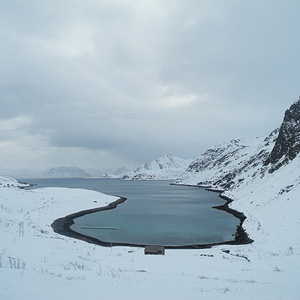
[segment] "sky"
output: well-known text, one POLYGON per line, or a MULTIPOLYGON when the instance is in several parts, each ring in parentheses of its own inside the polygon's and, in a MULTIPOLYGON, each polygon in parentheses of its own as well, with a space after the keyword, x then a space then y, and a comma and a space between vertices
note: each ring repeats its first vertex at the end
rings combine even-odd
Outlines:
POLYGON ((53 0, 49 1, 31 0, 0 0, 0 169, 34 168, 43 169, 58 166, 70 166, 107 171, 123 166, 134 167, 167 154, 185 158, 196 158, 207 149, 230 139, 248 136, 267 135, 281 124, 285 110, 299 97, 300 43, 299 35, 300 21, 299 15, 300 5, 299 0, 254 0, 250 1, 224 0, 53 0))

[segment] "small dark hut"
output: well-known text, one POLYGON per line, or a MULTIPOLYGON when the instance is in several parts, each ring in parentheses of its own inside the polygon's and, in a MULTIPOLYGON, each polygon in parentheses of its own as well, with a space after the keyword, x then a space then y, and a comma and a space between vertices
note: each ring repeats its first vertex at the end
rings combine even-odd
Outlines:
POLYGON ((154 255, 165 255, 165 248, 162 246, 148 245, 150 246, 145 246, 145 255, 149 255, 147 254, 154 255))

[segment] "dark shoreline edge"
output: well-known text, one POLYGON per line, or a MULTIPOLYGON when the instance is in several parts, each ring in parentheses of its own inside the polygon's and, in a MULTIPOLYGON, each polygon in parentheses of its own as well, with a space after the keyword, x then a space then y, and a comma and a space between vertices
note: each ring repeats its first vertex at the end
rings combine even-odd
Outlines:
POLYGON ((236 245, 241 244, 249 244, 255 242, 249 236, 243 227, 243 223, 246 219, 246 217, 243 213, 233 209, 229 207, 229 204, 233 202, 234 200, 228 197, 221 194, 218 196, 227 202, 223 205, 212 207, 216 209, 222 210, 232 215, 240 220, 240 224, 237 227, 235 235, 235 243, 236 245))
MULTIPOLYGON (((143 244, 117 243, 104 242, 98 239, 88 236, 82 234, 75 231, 69 227, 74 224, 74 219, 81 216, 95 212, 117 208, 116 207, 120 204, 126 201, 128 199, 120 196, 120 198, 104 207, 102 207, 80 211, 55 220, 51 225, 54 232, 65 236, 81 240, 90 243, 101 246, 107 247, 118 246, 139 247, 143 247, 148 246, 143 244)), ((222 210, 233 215, 236 218, 240 219, 240 223, 237 227, 234 240, 216 243, 202 244, 197 244, 178 246, 163 246, 167 249, 204 249, 211 248, 215 246, 226 245, 236 245, 249 244, 253 242, 245 231, 242 225, 246 217, 243 213, 237 211, 230 208, 229 209, 229 205, 233 200, 228 197, 220 195, 218 196, 227 202, 223 205, 211 207, 217 209, 222 210)), ((216 193, 220 191, 209 190, 216 193)))

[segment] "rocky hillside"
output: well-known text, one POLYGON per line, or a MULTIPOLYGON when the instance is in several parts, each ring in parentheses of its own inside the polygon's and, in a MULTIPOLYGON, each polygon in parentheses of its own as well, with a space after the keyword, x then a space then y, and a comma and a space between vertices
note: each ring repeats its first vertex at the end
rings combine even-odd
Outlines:
POLYGON ((221 190, 229 189, 231 187, 235 184, 245 179, 240 175, 245 173, 245 171, 253 171, 263 160, 267 158, 274 144, 278 134, 278 130, 275 130, 267 137, 244 138, 240 139, 235 139, 208 150, 201 155, 197 159, 193 161, 187 169, 179 178, 175 180, 174 184, 195 185, 221 190))
POLYGON ((184 172, 184 171, 192 161, 191 159, 183 159, 170 155, 166 155, 153 161, 144 164, 132 171, 121 174, 119 177, 124 180, 151 180, 174 179, 184 172))
POLYGON ((285 165, 295 158, 300 152, 300 99, 294 103, 285 113, 284 119, 279 131, 278 137, 276 141, 275 145, 267 159, 264 163, 264 165, 271 165, 270 171, 271 173, 278 169, 282 166, 285 165))
POLYGON ((279 130, 274 130, 267 138, 241 139, 232 141, 208 150, 192 163, 184 173, 173 184, 182 184, 203 186, 222 191, 222 197, 233 200, 228 207, 237 211, 243 212, 246 217, 243 226, 251 239, 255 241, 256 245, 265 245, 278 255, 288 255, 288 249, 300 249, 300 238, 294 233, 299 231, 299 221, 300 207, 299 203, 300 187, 300 158, 299 149, 300 99, 287 110, 279 130))
POLYGON ((191 164, 183 174, 173 182, 177 184, 197 185, 215 189, 226 190, 237 188, 244 181, 248 183, 252 181, 257 177, 263 178, 268 173, 272 173, 294 160, 298 155, 300 151, 300 100, 297 100, 285 113, 284 119, 279 129, 274 130, 270 135, 266 137, 246 138, 233 140, 208 150, 195 160, 191 164))

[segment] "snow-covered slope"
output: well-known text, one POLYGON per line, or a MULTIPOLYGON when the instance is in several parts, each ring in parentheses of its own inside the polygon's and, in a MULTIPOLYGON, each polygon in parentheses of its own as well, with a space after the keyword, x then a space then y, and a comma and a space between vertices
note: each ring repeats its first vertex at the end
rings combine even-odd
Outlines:
POLYGON ((0 176, 0 187, 13 187, 22 188, 29 187, 30 185, 26 183, 22 183, 13 178, 6 176, 0 176))
POLYGON ((174 184, 197 185, 207 187, 217 187, 223 189, 228 188, 228 186, 236 175, 238 170, 243 168, 245 161, 249 161, 252 156, 256 155, 259 149, 264 150, 273 146, 269 142, 262 137, 257 137, 255 138, 249 138, 235 139, 217 146, 204 152, 200 157, 193 161, 186 170, 179 178, 175 180, 174 184))
POLYGON ((280 236, 281 241, 285 241, 300 246, 300 238, 288 233, 293 231, 294 225, 300 227, 300 203, 298 198, 300 194, 300 133, 300 100, 298 100, 286 111, 284 119, 279 130, 275 130, 267 137, 263 139, 259 138, 251 139, 235 140, 207 151, 191 164, 183 175, 173 183, 178 184, 199 185, 223 191, 222 196, 232 199, 231 207, 242 212, 248 217, 243 225, 250 237, 256 241, 268 240, 268 234, 277 244, 273 247, 286 246, 275 237, 280 236))
MULTIPOLYGON (((300 100, 298 100, 285 112, 285 116, 280 128, 275 130, 267 137, 246 138, 233 140, 208 150, 190 164, 186 171, 178 178, 174 182, 174 184, 196 185, 223 190, 233 190, 242 185, 243 182, 248 185, 258 176, 261 180, 268 173, 273 173, 283 167, 290 163, 295 159, 299 159, 298 155, 300 151, 300 100)), ((276 176, 282 176, 280 172, 276 172, 276 176)))
POLYGON ((184 159, 180 158, 170 155, 166 155, 153 161, 144 164, 132 171, 121 174, 119 177, 124 180, 155 180, 170 179, 174 179, 178 177, 187 167, 191 163, 192 159, 184 159))
POLYGON ((56 168, 51 168, 44 171, 43 176, 48 177, 88 177, 92 177, 83 170, 77 167, 54 167, 56 168))
POLYGON ((250 231, 258 234, 253 244, 234 246, 219 246, 211 249, 187 250, 167 250, 165 256, 145 256, 142 248, 117 247, 112 249, 100 247, 54 233, 50 227, 53 220, 74 212, 105 205, 117 199, 93 191, 57 188, 46 188, 27 191, 13 186, 16 182, 0 177, 0 241, 0 298, 4 300, 37 300, 68 299, 79 300, 85 297, 96 299, 121 299, 127 300, 138 299, 149 300, 155 298, 167 300, 185 299, 278 300, 282 299, 289 300, 299 299, 300 288, 298 283, 300 274, 299 217, 297 190, 289 192, 289 198, 279 199, 270 204, 268 197, 261 203, 257 202, 252 204, 247 200, 244 206, 239 206, 247 211, 249 222, 247 226, 250 231))
POLYGON ((252 216, 245 221, 245 228, 253 237, 257 241, 266 240, 266 235, 272 235, 271 240, 276 242, 276 247, 288 245, 285 243, 300 245, 300 236, 291 234, 297 226, 300 230, 300 204, 299 200, 300 190, 300 106, 300 100, 297 100, 285 113, 284 119, 279 130, 278 136, 273 144, 274 145, 270 151, 260 159, 256 160, 255 166, 249 169, 245 168, 239 171, 238 176, 239 180, 235 181, 231 188, 222 194, 236 201, 231 204, 234 207, 252 216))

